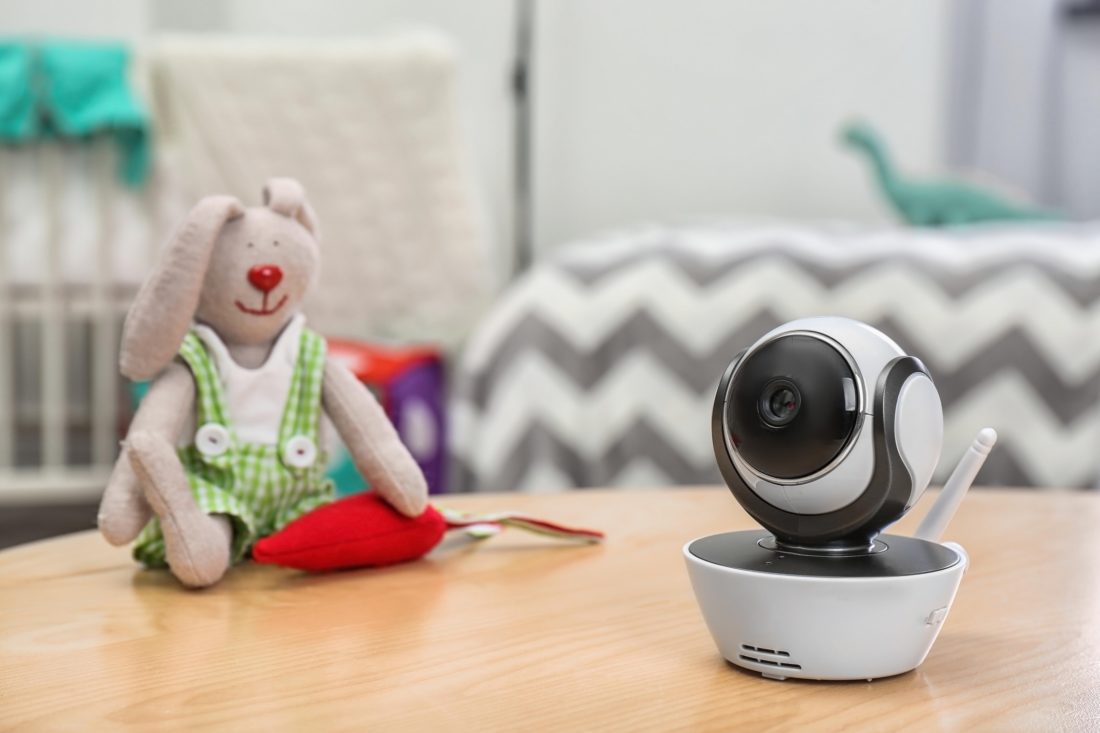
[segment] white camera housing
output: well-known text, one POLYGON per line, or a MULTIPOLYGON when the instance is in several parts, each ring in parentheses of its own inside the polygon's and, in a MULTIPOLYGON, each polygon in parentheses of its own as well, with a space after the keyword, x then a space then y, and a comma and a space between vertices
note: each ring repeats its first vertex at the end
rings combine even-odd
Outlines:
POLYGON ((993 444, 995 432, 982 432, 915 538, 878 534, 916 504, 936 468, 942 443, 943 417, 938 393, 926 368, 885 335, 861 322, 843 318, 811 318, 793 321, 771 331, 732 361, 719 384, 712 415, 712 439, 720 471, 736 499, 767 531, 730 532, 696 539, 682 550, 703 616, 722 655, 734 664, 774 678, 870 679, 904 673, 920 664, 929 651, 950 608, 969 559, 960 546, 935 542, 993 444))

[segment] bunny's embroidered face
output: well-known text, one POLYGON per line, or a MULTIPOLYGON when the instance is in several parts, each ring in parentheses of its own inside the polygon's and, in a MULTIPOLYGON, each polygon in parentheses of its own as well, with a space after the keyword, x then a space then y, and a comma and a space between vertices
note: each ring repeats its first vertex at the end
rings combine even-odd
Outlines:
POLYGON ((141 288, 127 316, 123 334, 120 364, 123 375, 136 380, 151 379, 174 358, 193 320, 207 324, 228 344, 257 345, 274 339, 298 309, 318 270, 319 254, 317 223, 299 182, 277 177, 265 185, 263 206, 244 209, 235 198, 214 195, 200 200, 174 235, 162 259, 141 288))
POLYGON ((266 208, 258 207, 247 210, 244 215, 227 223, 214 246, 195 316, 196 320, 212 327, 226 343, 259 344, 274 338, 297 310, 314 278, 319 260, 318 246, 311 233, 297 221, 266 208))

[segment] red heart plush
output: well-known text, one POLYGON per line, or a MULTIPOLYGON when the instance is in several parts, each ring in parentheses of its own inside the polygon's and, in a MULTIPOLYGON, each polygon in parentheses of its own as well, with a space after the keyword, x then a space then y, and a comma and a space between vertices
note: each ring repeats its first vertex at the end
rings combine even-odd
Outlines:
POLYGON ((318 571, 393 564, 422 557, 440 542, 447 528, 444 518, 431 505, 417 518, 409 518, 399 513, 373 492, 353 495, 318 508, 290 523, 280 531, 257 541, 252 550, 253 561, 310 571, 318 571))

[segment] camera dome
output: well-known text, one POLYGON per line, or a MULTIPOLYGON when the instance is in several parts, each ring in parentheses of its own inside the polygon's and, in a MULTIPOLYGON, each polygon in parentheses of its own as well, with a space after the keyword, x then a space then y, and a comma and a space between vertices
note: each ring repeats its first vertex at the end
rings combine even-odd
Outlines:
POLYGON ((875 535, 906 512, 922 494, 938 461, 943 429, 940 399, 926 367, 878 330, 848 318, 799 319, 774 329, 734 359, 720 381, 712 413, 712 441, 718 465, 729 488, 748 513, 785 545, 854 550, 870 548, 875 535))

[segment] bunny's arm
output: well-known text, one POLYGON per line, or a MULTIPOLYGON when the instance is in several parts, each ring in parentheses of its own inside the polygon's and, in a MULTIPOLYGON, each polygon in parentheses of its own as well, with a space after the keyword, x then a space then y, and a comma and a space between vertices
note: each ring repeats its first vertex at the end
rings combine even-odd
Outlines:
MULTIPOLYGON (((157 377, 139 406, 131 424, 130 432, 143 431, 157 435, 175 445, 187 419, 193 412, 195 389, 193 377, 187 367, 174 361, 157 377)), ((124 446, 115 464, 99 508, 97 520, 100 531, 111 544, 122 545, 134 540, 152 516, 152 511, 145 499, 124 446)))
POLYGON ((331 359, 326 361, 322 392, 323 409, 332 421, 348 449, 356 466, 377 492, 400 512, 411 517, 419 516, 427 506, 427 485, 423 473, 403 443, 383 410, 369 391, 345 366, 331 359))

